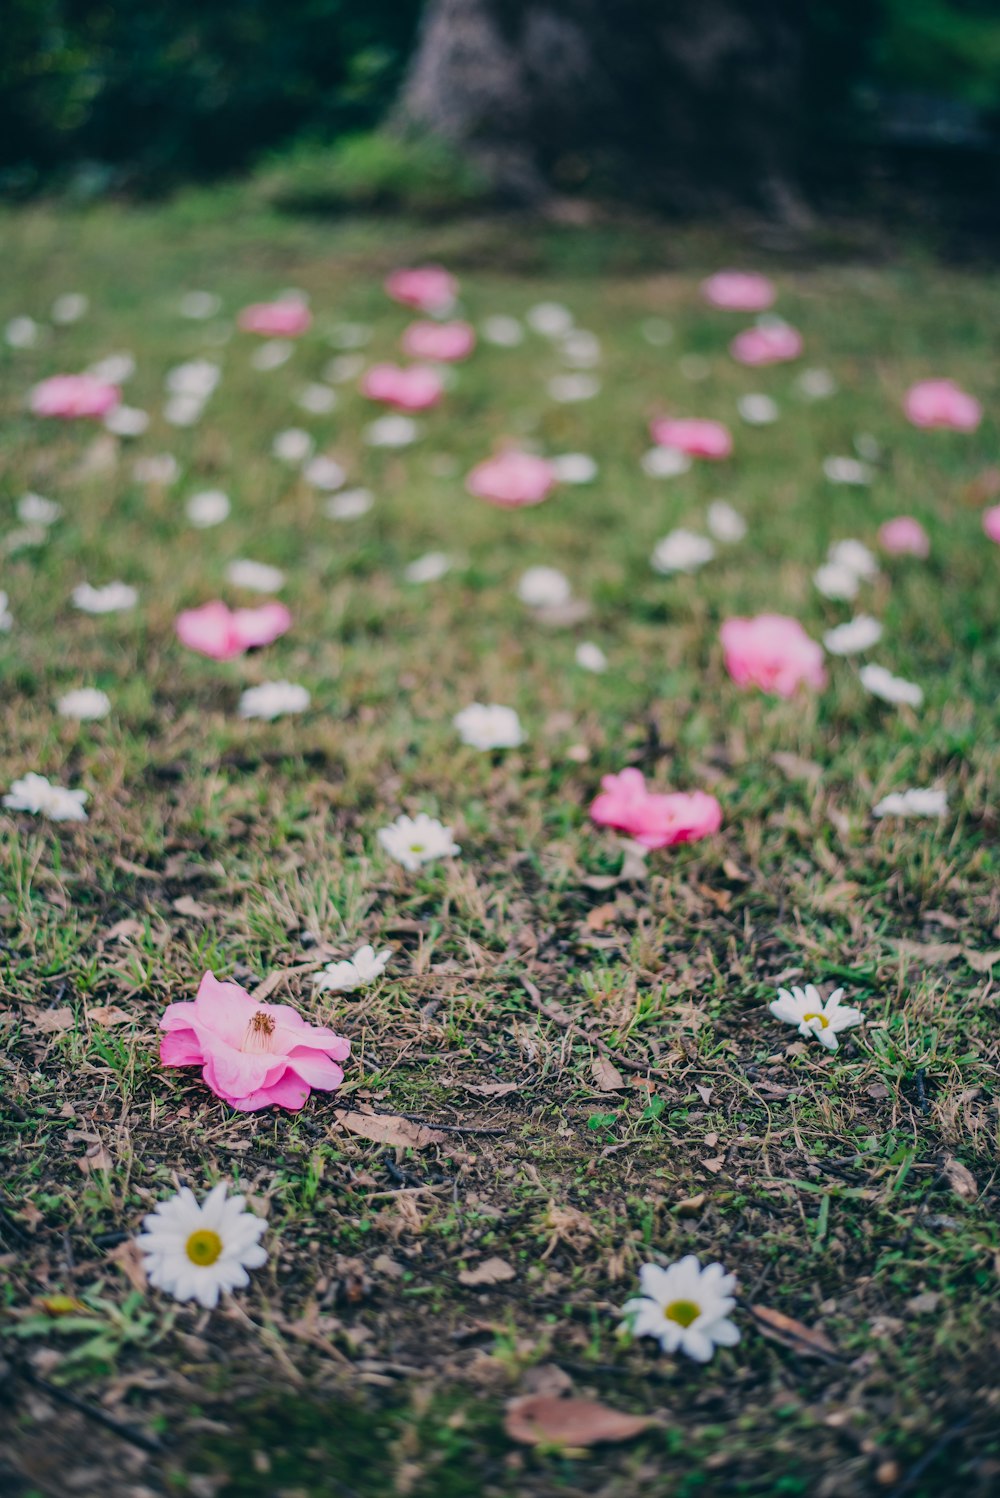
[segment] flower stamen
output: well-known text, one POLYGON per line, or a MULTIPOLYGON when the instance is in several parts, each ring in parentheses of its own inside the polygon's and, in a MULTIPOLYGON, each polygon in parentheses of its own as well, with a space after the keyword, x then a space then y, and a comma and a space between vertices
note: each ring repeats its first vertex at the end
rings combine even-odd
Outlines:
POLYGON ((275 1022, 273 1017, 262 1010, 258 1010, 252 1017, 245 1032, 242 1049, 246 1052, 267 1052, 271 1050, 271 1039, 275 1030, 275 1022))
POLYGON ((210 1229, 199 1229, 189 1235, 185 1243, 185 1251, 189 1260, 198 1267, 209 1267, 217 1261, 223 1250, 222 1240, 216 1232, 210 1229))
POLYGON ((810 1023, 814 1021, 818 1021, 821 1029, 828 1028, 830 1023, 829 1019, 825 1014, 817 1012, 810 1012, 803 1015, 803 1022, 810 1023))
POLYGON ((691 1326, 696 1319, 701 1315, 701 1308, 697 1303, 687 1300, 675 1300, 663 1307, 663 1314, 665 1319, 673 1321, 685 1329, 691 1326))

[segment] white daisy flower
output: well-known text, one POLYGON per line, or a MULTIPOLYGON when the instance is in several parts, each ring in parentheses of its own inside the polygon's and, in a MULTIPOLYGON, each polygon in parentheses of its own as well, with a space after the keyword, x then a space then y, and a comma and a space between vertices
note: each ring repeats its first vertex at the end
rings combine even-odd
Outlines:
POLYGON ((150 420, 149 413, 141 409, 119 404, 104 417, 104 427, 114 435, 127 438, 140 436, 147 430, 150 420))
POLYGON ((453 717, 453 723, 465 745, 476 749, 486 751, 519 747, 524 741, 524 734, 517 712, 509 707, 496 704, 483 704, 476 702, 463 709, 453 717))
POLYGON ((591 455, 580 453, 567 453, 552 458, 550 462, 559 482, 570 484, 584 484, 592 482, 598 474, 598 465, 591 455))
POLYGON ((544 565, 538 565, 527 569, 520 578, 517 590, 519 599, 525 604, 535 609, 557 608, 568 602, 571 596, 572 590, 569 579, 558 569, 544 565))
POLYGON ((78 609, 88 613, 98 615, 128 610, 134 607, 138 600, 138 593, 135 588, 121 581, 114 581, 101 587, 95 587, 88 583, 79 584, 72 592, 72 601, 78 609))
POLYGON ((295 345, 289 340, 271 339, 260 344, 253 352, 251 362, 253 369, 259 372, 270 372, 284 365, 291 358, 295 345))
POLYGON ((817 569, 813 575, 814 584, 823 595, 831 600, 850 601, 856 597, 859 587, 858 575, 848 567, 831 563, 825 563, 817 569))
POLYGON ((6 632, 11 629, 14 621, 13 616, 9 609, 9 599, 7 593, 0 591, 0 631, 6 632))
POLYGON ((555 339, 565 337, 573 327, 573 315, 569 309, 562 304, 552 301, 546 301, 533 305, 526 315, 526 321, 533 331, 543 336, 555 339))
POLYGON ((333 496, 325 501, 322 508, 325 515, 334 520, 347 521, 359 518, 370 511, 374 504, 374 494, 365 488, 352 488, 333 496))
POLYGON ((716 540, 725 543, 736 543, 744 539, 747 533, 747 524, 742 516, 727 500, 719 499, 709 504, 706 514, 706 523, 709 530, 716 540))
POLYGON ((215 1309, 222 1291, 231 1291, 249 1284, 248 1270, 262 1267, 268 1254, 259 1241, 267 1226, 265 1220, 244 1209, 245 1198, 239 1194, 227 1199, 227 1184, 219 1183, 200 1206, 191 1190, 185 1187, 143 1219, 144 1232, 135 1239, 150 1283, 181 1301, 195 1300, 206 1309, 215 1309))
POLYGON ((301 409, 311 414, 318 415, 327 414, 336 408, 338 399, 337 392, 324 384, 316 382, 307 385, 300 393, 297 398, 297 403, 301 409))
POLYGON ((221 368, 211 360, 195 359, 181 364, 168 371, 165 382, 168 392, 175 396, 187 396, 202 401, 207 400, 217 387, 221 378, 221 368))
POLYGON ((314 451, 315 443, 311 435, 301 428, 290 428, 277 433, 272 442, 271 451, 273 456, 283 462, 298 464, 307 460, 314 451))
POLYGON ((859 675, 862 685, 873 695, 893 705, 906 705, 917 709, 922 705, 924 698, 923 690, 919 685, 896 676, 883 666, 872 663, 861 668, 859 675))
POLYGON ((89 367, 87 372, 99 381, 115 385, 120 385, 130 378, 136 371, 136 360, 130 352, 121 351, 106 356, 89 367))
POLYGON ((186 513, 191 524, 200 529, 209 528, 223 522, 230 514, 230 500, 224 492, 217 490, 205 490, 191 495, 186 503, 186 513))
POLYGON ((594 398, 599 394, 602 382, 595 376, 584 373, 567 373, 553 376, 547 383, 547 390, 551 399, 564 404, 583 402, 594 398))
POLYGON ((622 1309, 634 1337, 652 1336, 659 1341, 664 1352, 671 1354, 679 1351, 699 1362, 709 1362, 717 1346, 732 1347, 740 1341, 740 1332, 729 1317, 735 1305, 736 1276, 726 1273, 720 1263, 709 1264, 703 1269, 695 1255, 687 1256, 665 1268, 647 1262, 640 1269, 640 1295, 629 1300, 622 1309))
POLYGON ((178 461, 171 453, 153 455, 140 459, 134 464, 133 474, 137 481, 154 485, 167 486, 175 482, 180 472, 178 461))
POLYGON ((664 576, 679 572, 693 572, 715 557, 715 547, 710 539, 680 527, 662 538, 656 545, 650 559, 653 569, 664 576))
POLYGON ((370 326, 357 322, 345 322, 336 325, 330 330, 329 341, 333 346, 343 349, 356 349, 364 346, 371 340, 372 332, 370 326))
POLYGON ((594 333, 581 329, 573 328, 561 341, 560 354, 564 362, 572 368, 589 369, 599 364, 601 357, 601 348, 600 341, 594 333))
POLYGON ((581 642, 576 648, 575 655, 576 664, 583 669, 595 673, 603 673, 608 667, 607 656, 600 646, 592 641, 581 642))
POLYGON ((85 315, 89 307, 89 299, 83 293, 65 293, 56 298, 50 310, 50 315, 53 322, 60 325, 67 325, 75 322, 85 315))
POLYGON ((647 476, 655 478, 673 478, 688 472, 692 466, 692 457, 679 449, 666 446, 656 446, 646 452, 641 459, 641 467, 647 476))
POLYGON ((420 433, 420 428, 417 422, 410 417, 400 414, 387 414, 366 425, 362 433, 363 440, 367 446, 393 448, 400 448, 411 444, 416 441, 420 433))
POLYGON ((767 394, 750 393, 741 396, 737 403, 738 412, 743 420, 749 425, 762 425, 771 424, 777 421, 780 413, 776 402, 767 394))
POLYGON ((416 559, 406 567, 403 574, 406 581, 413 584, 424 584, 440 580, 451 568, 451 559, 444 552, 430 552, 416 559))
POLYGON ((871 580, 878 576, 879 569, 878 560, 865 544, 851 537, 834 543, 828 548, 827 561, 835 566, 843 566, 853 572, 859 579, 871 580))
POLYGON ((323 371, 323 378, 331 384, 339 384, 348 383, 356 379, 364 369, 366 361, 364 355, 358 354, 345 354, 336 357, 327 363, 323 371))
POLYGON ((56 522, 62 514, 62 507, 56 502, 32 492, 28 492, 19 499, 17 505, 17 513, 20 520, 27 525, 47 527, 56 522))
POLYGON ((386 852, 410 872, 416 871, 421 865, 441 858, 459 855, 461 848, 453 840, 451 828, 422 812, 414 818, 401 814, 392 824, 377 831, 378 841, 386 852))
POLYGON ((202 417, 204 406, 202 399, 193 395, 181 394, 172 397, 164 404, 163 417, 168 424, 178 427, 189 427, 195 425, 202 417))
POLYGON ((186 293, 181 297, 179 304, 180 315, 191 320, 206 320, 217 314, 221 307, 221 298, 213 293, 200 290, 194 290, 186 293))
POLYGON ((889 794, 877 803, 873 809, 873 814, 877 819, 889 816, 912 817, 944 817, 947 813, 947 796, 944 790, 933 788, 911 788, 903 791, 889 794))
POLYGON ((24 349, 32 347, 38 342, 39 331, 38 324, 29 316, 19 316, 10 320, 6 325, 4 332, 5 341, 11 348, 24 349))
POLYGON ((239 701, 239 716, 244 719, 261 719, 272 721, 282 715, 301 712, 307 709, 310 703, 310 694, 304 686, 284 680, 262 684, 244 690, 239 701))
POLYGON ((499 347, 515 347, 524 341, 524 331, 522 324, 514 317, 499 314, 485 318, 480 329, 484 341, 499 347))
POLYGON ((830 371, 822 368, 810 368, 802 371, 796 381, 796 387, 800 394, 807 399, 816 400, 828 398, 835 394, 838 388, 835 378, 830 371))
POLYGON ((106 693, 99 689, 85 687, 70 691, 59 698, 56 705, 61 715, 79 721, 94 721, 104 718, 111 710, 111 702, 106 693))
POLYGON ((778 997, 767 1006, 775 1018, 797 1027, 800 1035, 806 1038, 813 1036, 830 1052, 838 1050, 838 1033, 861 1023, 865 1017, 861 1010, 840 1004, 844 989, 838 988, 824 1001, 814 985, 808 984, 804 988, 778 989, 778 997))
POLYGON ((849 456, 831 456, 823 460, 823 472, 828 481, 836 484, 858 486, 870 485, 875 475, 871 465, 849 456))
POLYGON ((318 455, 310 460, 303 469, 303 479, 315 487, 327 491, 340 489, 347 480, 347 473, 344 467, 334 458, 324 455, 318 455))
POLYGON ((89 793, 82 790, 72 790, 50 782, 48 778, 33 771, 12 783, 10 792, 3 797, 3 805, 9 809, 44 816, 54 821, 84 821, 88 820, 84 805, 89 793))
POLYGON ((226 578, 232 585, 250 590, 267 593, 275 592, 281 589, 285 582, 285 574, 279 568, 248 559, 238 559, 229 563, 226 569, 226 578))
POLYGON ((863 652, 875 644, 881 639, 883 631, 880 622, 868 615, 860 614, 851 620, 827 631, 823 638, 826 649, 832 654, 839 656, 847 656, 863 652))
POLYGON ((373 983, 383 975, 392 953, 391 947, 376 952, 372 945, 366 943, 356 951, 351 959, 330 962, 313 980, 317 992, 352 992, 373 983))

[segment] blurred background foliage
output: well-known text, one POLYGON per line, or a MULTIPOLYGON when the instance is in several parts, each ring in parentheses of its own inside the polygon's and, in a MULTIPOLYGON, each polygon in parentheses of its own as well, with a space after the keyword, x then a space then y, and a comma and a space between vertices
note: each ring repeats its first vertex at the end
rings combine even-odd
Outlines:
MULTIPOLYGON (((68 186, 84 197, 105 191, 161 192, 184 180, 207 179, 257 166, 289 202, 305 208, 338 199, 351 206, 382 207, 400 200, 431 211, 478 197, 483 186, 442 147, 404 144, 372 133, 393 104, 417 36, 422 0, 280 0, 5 0, 0 36, 0 191, 16 195, 68 186)), ((804 44, 802 135, 805 179, 844 173, 859 145, 881 137, 977 146, 995 142, 1000 109, 1000 7, 995 0, 816 0, 803 6, 804 44)))

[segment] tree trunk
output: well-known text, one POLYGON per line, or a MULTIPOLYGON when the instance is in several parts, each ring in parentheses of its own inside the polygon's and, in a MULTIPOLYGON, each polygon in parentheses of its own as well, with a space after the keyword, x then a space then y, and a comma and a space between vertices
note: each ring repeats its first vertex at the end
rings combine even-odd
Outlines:
POLYGON ((690 208, 733 199, 771 203, 793 190, 801 49, 801 0, 429 0, 419 42, 396 110, 396 124, 442 136, 479 166, 500 193, 519 200, 538 200, 553 191, 610 189, 690 208))

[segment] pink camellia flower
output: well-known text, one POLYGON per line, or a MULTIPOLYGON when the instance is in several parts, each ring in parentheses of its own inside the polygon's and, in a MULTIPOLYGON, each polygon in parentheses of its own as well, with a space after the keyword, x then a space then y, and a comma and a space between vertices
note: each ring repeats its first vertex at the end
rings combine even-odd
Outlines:
POLYGON ((793 360, 801 354, 803 347, 802 335, 796 329, 785 323, 776 322, 757 324, 744 330, 733 339, 729 346, 730 353, 736 361, 749 366, 763 366, 793 360))
POLYGON ((948 429, 965 432, 975 431, 981 421, 982 411, 980 403, 949 379, 923 381, 910 388, 904 399, 904 411, 908 420, 917 427, 928 429, 948 429))
POLYGON ((507 450, 478 464, 467 476, 466 485, 468 492, 502 508, 514 508, 537 505, 547 498, 557 481, 557 475, 552 465, 545 459, 516 450, 507 450))
POLYGON ((766 692, 786 698, 792 697, 801 682, 814 689, 821 689, 826 683, 822 646, 811 639, 796 619, 776 614, 764 614, 751 618, 732 618, 724 622, 720 631, 727 671, 738 686, 754 685, 766 692))
POLYGON ((416 365, 406 368, 389 363, 373 365, 363 377, 360 388, 362 393, 370 399, 390 406, 399 411, 411 412, 425 410, 435 405, 441 398, 444 387, 440 374, 428 365, 416 365))
POLYGON ((701 285, 701 293, 705 300, 718 308, 746 313, 754 313, 763 311, 772 305, 776 296, 775 286, 768 278, 758 273, 723 270, 706 279, 701 285))
POLYGON ((446 311, 455 301, 458 290, 458 281, 440 265, 430 265, 419 268, 399 269, 390 274, 385 283, 385 291, 395 301, 423 312, 432 313, 446 311))
POLYGON ((241 330, 270 338, 295 338, 305 333, 312 324, 312 315, 305 301, 290 297, 278 301, 249 305, 240 312, 237 323, 241 330))
POLYGON ((230 610, 225 603, 217 600, 178 615, 175 622, 176 633, 183 644, 201 654, 220 661, 232 659, 252 648, 268 645, 288 630, 291 624, 291 615, 284 603, 270 602, 257 607, 230 610))
POLYGON ((122 399, 119 387, 87 373, 52 376, 35 386, 30 393, 30 409, 36 416, 69 419, 85 418, 101 419, 118 406, 122 399))
POLYGON ((982 525, 984 532, 988 538, 1000 545, 1000 504, 989 508, 982 513, 982 525))
POLYGON ((650 428, 653 440, 657 445, 677 449, 693 457, 717 460, 725 459, 731 454, 733 445, 730 433, 722 423, 713 420, 696 418, 660 418, 653 421, 650 428))
POLYGON ((475 332, 471 325, 462 321, 440 323, 432 321, 418 321, 411 324, 405 331, 402 338, 402 350, 408 357, 444 363, 464 360, 471 354, 475 346, 475 332))
POLYGON ((628 768, 618 774, 603 777, 601 791, 591 805, 590 815, 597 824, 616 828, 652 850, 684 842, 696 841, 717 831, 721 825, 721 808, 715 797, 699 791, 691 793, 676 792, 666 793, 649 791, 640 770, 628 768))
POLYGON ((219 982, 211 972, 205 972, 193 1002, 171 1002, 161 1019, 160 1061, 167 1067, 201 1065, 204 1081, 215 1094, 239 1111, 253 1112, 272 1105, 298 1112, 314 1088, 330 1092, 342 1085, 344 1073, 339 1063, 350 1055, 350 1042, 330 1029, 309 1024, 290 1006, 259 1003, 238 984, 219 982))
POLYGON ((930 553, 930 540, 925 530, 918 520, 910 516, 897 516, 885 522, 878 531, 878 543, 884 551, 891 555, 914 555, 925 559, 930 553))

